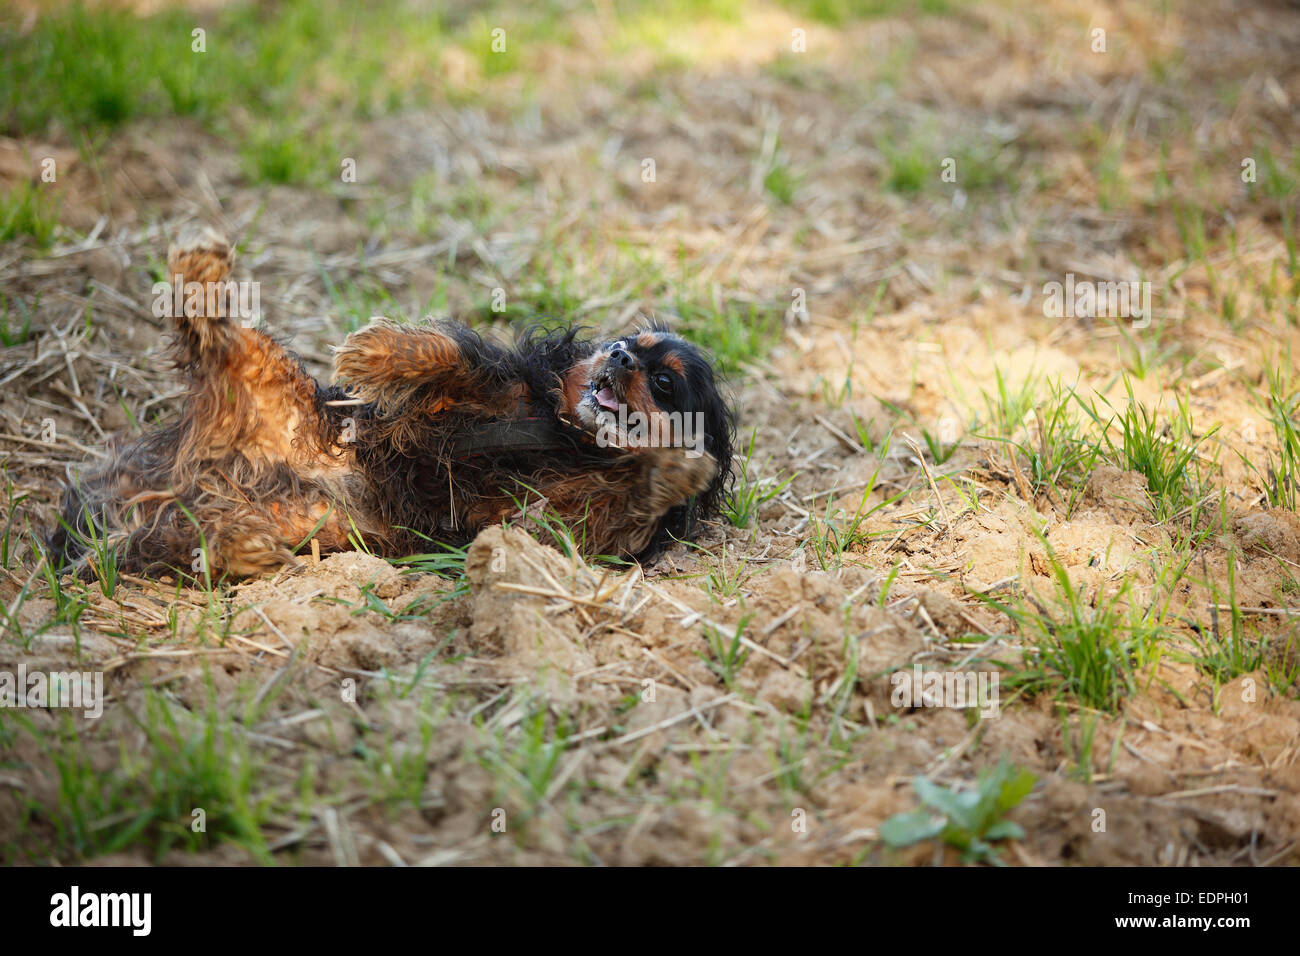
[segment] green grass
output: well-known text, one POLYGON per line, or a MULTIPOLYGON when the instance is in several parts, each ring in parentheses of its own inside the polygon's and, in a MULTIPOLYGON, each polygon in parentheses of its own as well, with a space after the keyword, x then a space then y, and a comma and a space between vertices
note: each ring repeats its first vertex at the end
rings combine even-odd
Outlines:
POLYGON ((0 569, 9 570, 18 564, 20 556, 18 534, 17 536, 19 518, 27 516, 25 505, 31 498, 30 492, 20 492, 6 469, 0 467, 0 475, 3 479, 4 489, 3 517, 4 523, 3 528, 0 532, 0 569))
POLYGON ((1195 435, 1189 404, 1184 396, 1176 396, 1176 406, 1165 425, 1159 424, 1154 413, 1136 400, 1130 380, 1125 375, 1124 384, 1128 399, 1123 409, 1116 411, 1104 397, 1103 402, 1111 408, 1112 417, 1105 422, 1093 403, 1078 402, 1100 427, 1100 453, 1119 468, 1139 472, 1146 479, 1148 492, 1157 520, 1166 521, 1182 513, 1203 497, 1208 489, 1208 473, 1214 470, 1215 462, 1203 467, 1198 448, 1218 430, 1217 425, 1201 435, 1195 435), (1120 439, 1118 445, 1110 435, 1117 428, 1120 439))
POLYGON ((942 432, 933 432, 927 428, 921 428, 921 435, 927 451, 932 462, 937 465, 945 464, 952 458, 960 444, 960 438, 951 442, 944 442, 942 432))
POLYGON ((705 636, 709 653, 697 652, 698 656, 729 690, 734 690, 740 672, 749 657, 750 651, 743 643, 744 632, 750 617, 745 615, 738 623, 733 635, 724 635, 711 626, 705 625, 705 636))
MULTIPOLYGON (((9 191, 0 194, 0 243, 29 236, 37 248, 42 249, 51 246, 58 229, 58 201, 51 197, 53 185, 40 183, 22 182, 9 191)), ((8 308, 6 300, 5 310, 6 336, 4 344, 14 344, 8 341, 8 308)))
POLYGON ((567 319, 573 319, 585 313, 590 297, 567 262, 545 262, 536 260, 530 264, 528 274, 506 285, 499 286, 489 291, 483 304, 475 309, 479 321, 485 323, 526 324, 536 322, 553 325, 567 319))
POLYGON ((345 153, 330 136, 328 128, 320 126, 305 127, 266 121, 256 123, 243 137, 240 148, 245 174, 254 181, 276 184, 309 183, 321 187, 340 180, 341 163, 345 153))
POLYGON ((743 586, 757 572, 749 567, 749 561, 743 558, 732 566, 728 568, 727 552, 723 550, 720 564, 710 567, 705 578, 705 588, 713 601, 719 603, 727 601, 739 595, 743 586))
POLYGON ((39 293, 30 306, 20 298, 16 297, 11 301, 7 295, 0 293, 0 345, 6 348, 26 344, 30 339, 33 314, 39 306, 40 298, 39 293))
POLYGON ((1005 615, 1017 626, 1026 654, 1004 682, 1010 687, 1024 689, 1026 693, 1068 697, 1091 709, 1116 714, 1123 699, 1137 690, 1141 673, 1159 659, 1165 639, 1171 634, 1166 622, 1169 600, 1154 599, 1144 606, 1132 586, 1132 575, 1126 575, 1112 594, 1099 587, 1090 596, 1072 582, 1051 544, 1039 534, 1050 569, 1052 595, 1045 601, 1028 593, 1016 601, 1004 601, 976 592, 978 599, 1005 615))
POLYGON ((783 715, 772 715, 777 729, 777 742, 770 755, 774 776, 785 799, 793 801, 808 791, 809 782, 805 775, 804 768, 810 756, 810 745, 816 744, 809 718, 810 704, 806 704, 801 711, 788 718, 783 715))
POLYGON ((1243 453, 1237 452, 1244 465, 1258 476, 1263 487, 1267 504, 1272 507, 1296 511, 1298 503, 1298 484, 1300 480, 1300 433, 1295 422, 1300 415, 1300 393, 1292 384, 1289 356, 1279 356, 1267 363, 1265 371, 1267 394, 1262 403, 1279 449, 1276 458, 1269 452, 1262 470, 1243 453))
POLYGON ((250 143, 245 156, 250 175, 267 182, 313 182, 330 170, 335 181, 341 156, 323 154, 321 129, 331 121, 363 118, 430 104, 448 86, 440 68, 444 54, 454 47, 475 57, 487 78, 515 71, 540 42, 573 43, 564 21, 570 7, 558 1, 534 5, 524 12, 506 3, 487 3, 473 19, 465 20, 455 8, 414 6, 394 0, 380 0, 364 5, 289 0, 275 5, 237 3, 198 13, 173 8, 142 18, 109 6, 89 10, 78 3, 44 12, 28 35, 17 30, 16 13, 0 14, 0 129, 8 135, 78 141, 84 132, 92 141, 138 118, 192 116, 214 132, 250 143), (492 53, 490 31, 499 24, 507 29, 506 53, 492 53), (202 52, 196 49, 195 29, 205 30, 202 52), (298 118, 286 128, 285 117, 298 118))
MULTIPOLYGON (((324 288, 331 301, 330 321, 338 321, 344 334, 349 333, 368 325, 373 318, 382 317, 401 322, 415 322, 441 312, 437 298, 422 304, 414 303, 409 307, 402 305, 393 291, 364 267, 354 275, 332 276, 317 260, 317 270, 324 288)), ((445 298, 440 303, 445 306, 445 298)))
MULTIPOLYGON (((240 97, 255 105, 281 85, 274 73, 273 45, 283 54, 295 26, 294 9, 301 13, 306 4, 289 4, 279 16, 264 22, 247 7, 232 8, 202 27, 208 31, 208 52, 191 51, 194 16, 178 10, 140 19, 113 7, 92 11, 75 4, 40 17, 29 37, 5 30, 0 59, 0 115, 8 132, 43 135, 54 125, 64 132, 110 130, 138 117, 169 115, 212 115, 240 97)), ((303 42, 296 57, 280 60, 278 67, 286 73, 307 67, 313 44, 303 42)))
POLYGON ((1282 160, 1265 145, 1258 152, 1256 171, 1256 182, 1247 184, 1248 194, 1253 196, 1257 193, 1268 199, 1287 200, 1295 196, 1300 190, 1300 148, 1293 148, 1289 162, 1282 160))
POLYGON ((809 531, 806 545, 822 570, 834 570, 842 567, 846 553, 887 532, 870 532, 866 526, 873 517, 910 493, 907 489, 873 503, 872 499, 880 479, 880 471, 888 457, 889 443, 887 439, 881 447, 877 466, 867 481, 852 513, 834 506, 830 497, 819 515, 813 507, 808 513, 809 531))
POLYGON ((1036 375, 1029 375, 1019 389, 1012 389, 1008 384, 1000 368, 994 365, 995 389, 993 393, 982 391, 985 407, 988 437, 1006 438, 1011 436, 1024 425, 1037 404, 1037 393, 1040 383, 1036 375))
POLYGON ((653 51, 657 56, 657 64, 661 72, 688 65, 695 58, 685 50, 682 42, 707 25, 717 23, 730 25, 738 21, 744 8, 743 0, 661 0, 655 3, 642 3, 619 0, 610 7, 618 13, 614 33, 610 40, 610 54, 616 57, 632 52, 653 51))
POLYGON ((457 548, 442 544, 429 537, 418 532, 412 532, 429 544, 435 546, 439 550, 392 559, 391 563, 412 572, 432 573, 449 578, 459 583, 464 580, 467 549, 463 547, 457 548))
POLYGON ((492 777, 496 807, 484 807, 485 817, 490 811, 495 819, 498 810, 505 811, 500 817, 503 834, 525 834, 530 823, 549 810, 561 758, 566 748, 570 730, 562 717, 549 721, 547 708, 542 701, 532 699, 535 691, 527 691, 527 697, 514 703, 528 711, 517 726, 508 730, 484 727, 480 735, 484 742, 473 751, 477 761, 492 777))
MULTIPOLYGON (((1072 514, 1088 477, 1101 455, 1101 450, 1078 413, 1079 401, 1073 388, 1061 385, 1058 379, 1047 382, 1048 396, 1033 407, 1033 424, 1019 441, 1005 433, 982 436, 1005 445, 1009 454, 1015 456, 1034 498, 1043 493, 1055 496, 1055 500, 1064 506, 1067 518, 1072 514)), ((991 410, 990 417, 995 423, 995 431, 1004 431, 1005 425, 1022 420, 1022 394, 1005 393, 1000 384, 995 412, 991 410)))
MULTIPOLYGON (((522 495, 512 498, 518 518, 504 520, 505 527, 517 527, 553 547, 567 558, 574 560, 582 560, 586 550, 588 514, 584 512, 582 516, 571 523, 549 506, 537 507, 547 499, 538 490, 519 481, 522 495)), ((625 559, 610 555, 589 555, 584 559, 596 563, 626 564, 625 559)))
MULTIPOLYGON (((112 600, 116 592, 120 577, 119 565, 120 557, 120 546, 112 541, 98 526, 86 507, 82 506, 88 531, 85 536, 77 535, 87 549, 87 559, 105 598, 112 600)), ((66 528, 70 533, 74 533, 71 528, 66 528)), ((61 516, 58 520, 63 523, 61 516)))
MULTIPOLYGON (((1072 716, 1069 707, 1058 703, 1057 708, 1062 741, 1068 760, 1072 765, 1068 776, 1081 782, 1089 784, 1093 782, 1095 757, 1094 750, 1097 729, 1101 726, 1103 718, 1100 713, 1084 711, 1072 716)), ((1116 734, 1105 773, 1111 773, 1122 742, 1123 721, 1121 719, 1120 732, 1116 734)))
POLYGON ((1199 627, 1192 632, 1192 639, 1196 649, 1190 656, 1199 671, 1211 678, 1216 688, 1240 676, 1257 670, 1264 662, 1265 642, 1257 636, 1252 640, 1247 634, 1245 618, 1237 602, 1237 570, 1240 557, 1231 550, 1227 556, 1226 597, 1222 592, 1218 582, 1210 579, 1205 582, 1213 598, 1214 606, 1209 611, 1209 628, 1199 627), (1226 605, 1227 610, 1221 610, 1219 605, 1226 605))
POLYGON ((1117 349, 1117 353, 1125 371, 1138 380, 1144 381, 1154 377, 1155 373, 1177 359, 1188 357, 1181 343, 1163 341, 1167 330, 1166 323, 1161 320, 1152 324, 1149 328, 1133 332, 1122 322, 1116 326, 1124 341, 1117 349))
POLYGON ((362 8, 292 1, 272 7, 238 3, 200 17, 182 10, 170 10, 139 18, 111 7, 88 11, 77 3, 41 16, 29 37, 5 30, 0 41, 0 116, 7 131, 41 136, 53 125, 66 131, 102 132, 141 117, 191 115, 209 121, 237 107, 270 119, 310 107, 367 109, 381 91, 383 42, 394 30, 432 55, 442 35, 442 15, 435 10, 419 15, 384 0, 362 8), (194 51, 193 29, 205 29, 205 52, 194 51))
POLYGON ((1062 388, 1058 382, 1053 384, 1051 397, 1036 410, 1036 442, 1030 447, 1020 446, 1030 465, 1031 478, 1036 490, 1049 487, 1059 490, 1063 483, 1075 488, 1090 475, 1101 452, 1086 440, 1082 424, 1074 413, 1074 390, 1062 388))
POLYGON ((355 616, 372 613, 389 622, 417 621, 425 619, 435 605, 426 599, 416 599, 399 611, 393 608, 374 592, 374 581, 370 581, 360 587, 362 602, 358 605, 352 605, 342 599, 334 598, 328 600, 348 605, 352 608, 350 615, 355 616))
POLYGON ((828 25, 839 26, 854 20, 943 14, 949 12, 953 6, 952 0, 780 0, 780 5, 794 13, 828 25))
POLYGON ((432 574, 451 580, 455 586, 436 597, 423 596, 407 604, 402 611, 396 612, 373 592, 373 581, 361 587, 363 603, 352 611, 353 615, 372 611, 391 621, 425 619, 439 604, 469 594, 469 584, 465 572, 467 549, 463 547, 456 548, 439 543, 425 535, 412 531, 436 550, 389 559, 389 563, 401 569, 404 574, 432 574))
MULTIPOLYGON (((620 332, 649 318, 662 322, 675 332, 706 348, 725 377, 765 357, 783 332, 783 307, 775 303, 756 304, 736 302, 717 284, 704 285, 699 278, 698 267, 679 256, 674 268, 664 267, 648 249, 622 242, 606 245, 595 232, 582 231, 578 240, 569 235, 546 235, 532 258, 507 280, 492 288, 477 287, 473 292, 474 304, 465 316, 481 324, 578 322, 593 328, 626 310, 626 305, 648 303, 652 305, 614 331, 620 332)), ((474 214, 492 219, 502 214, 499 208, 478 205, 489 201, 480 193, 466 192, 467 200, 474 205, 474 214)))
POLYGON ((905 195, 912 195, 920 192, 929 184, 939 181, 941 170, 938 156, 932 149, 916 140, 899 145, 885 143, 880 146, 886 161, 885 186, 891 191, 905 195))
MULTIPOLYGON (((364 763, 371 797, 387 807, 393 817, 404 804, 421 811, 434 800, 429 787, 429 751, 435 736, 450 712, 452 701, 448 696, 435 703, 435 691, 424 689, 416 707, 402 711, 400 717, 395 707, 390 712, 394 716, 357 741, 353 751, 364 763)), ((428 656, 405 687, 391 687, 397 700, 406 699, 418 685, 428 656)))
POLYGON ((443 234, 443 218, 469 223, 478 234, 488 233, 509 211, 491 196, 478 179, 463 182, 449 181, 432 172, 417 177, 411 184, 407 211, 411 227, 418 235, 437 236, 443 234))
POLYGON ((878 145, 886 163, 882 174, 886 189, 907 196, 927 192, 938 193, 958 188, 968 193, 1011 187, 1016 183, 1016 164, 1014 154, 1000 143, 968 132, 957 134, 938 132, 938 120, 918 128, 884 135, 878 145))
POLYGON ((783 163, 775 163, 764 176, 763 183, 764 189, 782 204, 787 206, 792 204, 798 183, 798 178, 792 171, 789 166, 783 163))
POLYGON ((115 742, 85 732, 79 733, 67 722, 57 735, 37 735, 57 784, 57 805, 45 806, 29 801, 24 811, 32 838, 47 828, 53 831, 52 841, 37 840, 29 849, 31 859, 82 860, 136 846, 146 847, 157 861, 174 848, 198 853, 224 841, 244 847, 259 863, 271 862, 263 831, 274 803, 267 792, 267 774, 228 719, 212 705, 197 715, 169 700, 165 693, 149 690, 140 713, 123 708, 146 745, 140 751, 123 736, 115 742), (107 768, 95 755, 117 752, 107 768), (203 829, 196 829, 196 811, 202 811, 203 829))
POLYGON ((756 305, 747 306, 733 302, 718 303, 679 298, 675 309, 678 321, 672 324, 680 334, 708 348, 719 370, 726 374, 736 374, 745 366, 763 358, 777 341, 782 331, 781 313, 776 309, 761 309, 756 305))
POLYGON ((1122 165, 1125 147, 1124 141, 1121 137, 1117 142, 1108 142, 1102 149, 1097 168, 1098 205, 1101 210, 1108 211, 1125 208, 1130 202, 1130 188, 1122 173, 1122 165))
POLYGON ((45 623, 35 631, 24 635, 18 627, 18 610, 29 596, 31 581, 20 591, 12 620, 8 622, 19 634, 28 649, 34 637, 61 624, 68 625, 80 654, 80 620, 91 603, 91 598, 84 584, 72 578, 65 580, 58 575, 48 559, 43 543, 33 535, 31 539, 32 552, 39 561, 39 578, 46 588, 46 594, 53 603, 53 613, 45 623))
MULTIPOLYGON (((789 487, 795 476, 783 477, 779 474, 762 478, 752 470, 753 453, 757 430, 755 426, 742 454, 738 456, 738 470, 734 492, 724 504, 723 514, 734 527, 747 528, 753 524, 762 505, 778 497, 789 487)), ((764 470, 770 460, 770 456, 764 463, 764 470)))

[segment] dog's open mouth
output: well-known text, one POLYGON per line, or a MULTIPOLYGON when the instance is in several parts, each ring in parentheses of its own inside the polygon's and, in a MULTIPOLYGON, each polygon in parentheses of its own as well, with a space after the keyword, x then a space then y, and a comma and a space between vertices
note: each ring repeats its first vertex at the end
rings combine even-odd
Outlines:
POLYGON ((620 398, 617 385, 608 374, 600 373, 588 385, 590 399, 601 409, 612 412, 617 412, 620 404, 620 398))

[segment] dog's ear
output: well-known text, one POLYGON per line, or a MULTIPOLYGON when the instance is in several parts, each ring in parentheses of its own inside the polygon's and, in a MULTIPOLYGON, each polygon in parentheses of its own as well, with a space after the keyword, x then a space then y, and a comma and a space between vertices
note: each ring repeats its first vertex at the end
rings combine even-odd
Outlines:
POLYGON ((689 356, 686 375, 692 397, 691 408, 702 416, 705 436, 704 447, 717 463, 718 470, 709 486, 695 498, 692 508, 692 518, 706 520, 717 516, 729 498, 733 484, 732 467, 736 425, 734 411, 725 393, 725 384, 721 379, 710 356, 697 347, 688 346, 686 352, 689 356))
POLYGON ((712 482, 695 500, 695 517, 702 520, 718 516, 731 496, 734 480, 732 473, 735 433, 735 414, 716 384, 704 410, 705 432, 705 450, 717 461, 718 469, 712 482))

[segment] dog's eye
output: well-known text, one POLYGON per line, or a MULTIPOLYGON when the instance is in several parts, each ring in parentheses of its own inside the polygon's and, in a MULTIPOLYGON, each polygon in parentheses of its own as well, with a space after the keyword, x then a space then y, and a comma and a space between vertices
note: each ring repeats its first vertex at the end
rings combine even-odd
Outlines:
POLYGON ((672 394, 673 388, 673 382, 671 376, 661 372, 654 375, 651 380, 654 388, 666 396, 672 394))

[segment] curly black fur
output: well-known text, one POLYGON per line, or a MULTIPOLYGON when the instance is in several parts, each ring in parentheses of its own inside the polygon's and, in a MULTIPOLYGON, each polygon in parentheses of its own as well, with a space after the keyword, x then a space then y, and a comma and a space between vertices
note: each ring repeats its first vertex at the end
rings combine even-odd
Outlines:
MULTIPOLYGON (((598 344, 580 338, 584 328, 533 325, 518 329, 512 349, 487 341, 470 328, 446 323, 467 363, 481 372, 479 386, 486 394, 522 382, 532 397, 532 415, 545 426, 549 439, 543 458, 534 450, 501 449, 475 439, 485 424, 475 410, 451 411, 420 423, 401 422, 401 441, 384 424, 384 416, 368 404, 357 413, 369 426, 358 430, 357 458, 375 491, 381 514, 386 524, 417 533, 403 544, 416 548, 420 535, 456 547, 470 542, 479 529, 457 526, 452 517, 451 489, 456 486, 500 490, 523 503, 543 477, 627 468, 623 457, 585 442, 577 429, 561 420, 559 405, 560 373, 591 356, 598 344), (439 526, 429 525, 429 515, 444 516, 439 526), (477 450, 468 457, 458 450, 467 445, 477 450)), ((693 536, 702 521, 718 516, 730 493, 734 417, 729 405, 719 397, 719 386, 712 366, 702 359, 688 363, 688 402, 679 410, 688 414, 703 413, 706 423, 705 450, 719 462, 718 477, 705 492, 665 513, 649 545, 634 556, 641 561, 654 561, 675 540, 693 536)), ((665 327, 656 325, 654 331, 669 332, 665 327)))

